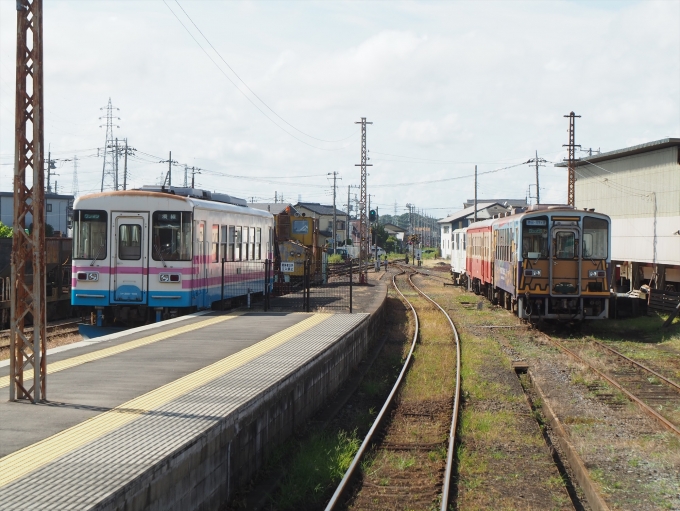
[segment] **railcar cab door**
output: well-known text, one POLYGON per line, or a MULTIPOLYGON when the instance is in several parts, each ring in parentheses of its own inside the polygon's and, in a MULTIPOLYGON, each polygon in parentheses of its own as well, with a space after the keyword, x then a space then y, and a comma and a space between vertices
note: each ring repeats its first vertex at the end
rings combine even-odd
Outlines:
POLYGON ((112 235, 111 280, 112 302, 121 303, 139 303, 146 302, 148 266, 148 241, 145 236, 148 231, 148 213, 126 212, 114 212, 112 214, 112 235))
POLYGON ((552 217, 551 242, 551 253, 552 263, 550 267, 550 282, 551 296, 568 297, 578 297, 580 293, 581 232, 578 217, 552 217))

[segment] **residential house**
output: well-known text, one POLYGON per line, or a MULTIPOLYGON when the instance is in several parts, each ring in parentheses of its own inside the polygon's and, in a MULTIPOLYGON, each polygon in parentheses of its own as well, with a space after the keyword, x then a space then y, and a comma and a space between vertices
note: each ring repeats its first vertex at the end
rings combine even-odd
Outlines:
POLYGON ((333 243, 334 231, 335 231, 336 246, 344 246, 347 235, 347 227, 348 217, 347 212, 335 208, 336 224, 335 229, 333 229, 333 214, 334 210, 332 205, 323 205, 319 203, 301 202, 294 205, 297 211, 303 215, 318 219, 319 223, 319 243, 326 244, 332 247, 333 243))

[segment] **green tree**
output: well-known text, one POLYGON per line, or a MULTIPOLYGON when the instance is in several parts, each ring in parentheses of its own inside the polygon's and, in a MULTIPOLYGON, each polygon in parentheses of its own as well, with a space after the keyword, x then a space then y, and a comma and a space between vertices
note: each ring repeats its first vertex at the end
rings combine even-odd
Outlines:
POLYGON ((395 237, 390 235, 387 239, 385 245, 385 250, 390 253, 395 252, 396 250, 398 240, 395 237))
POLYGON ((1 221, 0 223, 0 238, 11 238, 13 235, 13 231, 12 227, 4 225, 1 221))

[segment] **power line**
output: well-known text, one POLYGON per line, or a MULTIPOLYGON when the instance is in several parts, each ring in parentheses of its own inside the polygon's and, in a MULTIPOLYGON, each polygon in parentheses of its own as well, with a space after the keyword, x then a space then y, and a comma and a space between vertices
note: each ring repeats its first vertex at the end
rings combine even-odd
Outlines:
MULTIPOLYGON (((217 68, 247 100, 271 122, 280 129, 287 134, 293 138, 304 144, 317 149, 328 151, 334 151, 341 150, 350 146, 348 145, 333 149, 324 148, 316 146, 305 141, 296 136, 285 129, 277 123, 260 108, 250 97, 241 90, 238 86, 224 71, 194 36, 191 32, 170 7, 165 0, 163 2, 173 15, 187 32, 190 36, 202 50, 211 61, 217 68)), ((215 51, 218 55, 224 62, 224 60, 216 49, 215 51)), ((206 39, 206 40, 212 48, 212 44, 206 39)), ((191 19, 187 14, 187 16, 192 23, 191 19)), ((263 101, 262 103, 269 108, 263 101)), ((284 120, 285 123, 290 125, 290 124, 284 120)), ((349 136, 351 137, 346 137, 350 139, 353 135, 349 136)), ((233 73, 238 77, 235 72, 233 73)), ((253 93, 256 97, 258 96, 253 93)), ((274 112, 277 116, 279 115, 274 112)), ((318 140, 323 140, 321 139, 315 139, 318 140)), ((314 136, 310 138, 315 138, 314 136)), ((299 130, 301 133, 304 133, 299 130)), ((239 80, 241 80, 239 76, 239 80)), ((305 135, 309 137, 309 135, 305 135)), ((231 69, 228 65, 227 66, 231 69)), ((346 140, 348 139, 341 139, 346 140)))

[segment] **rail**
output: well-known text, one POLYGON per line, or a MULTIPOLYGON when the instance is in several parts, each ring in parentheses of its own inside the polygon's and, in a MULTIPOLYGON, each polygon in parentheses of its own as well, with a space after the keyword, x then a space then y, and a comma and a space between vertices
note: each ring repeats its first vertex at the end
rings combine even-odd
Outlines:
MULTIPOLYGON (((394 288, 411 309, 415 322, 414 333, 410 349, 399 375, 392 389, 369 431, 363 441, 349 467, 326 507, 326 511, 331 511, 337 506, 341 497, 348 486, 369 446, 387 414, 413 360, 413 355, 419 335, 419 320, 414 306, 399 289, 396 282, 396 277, 406 273, 402 267, 400 273, 394 274, 392 280, 394 288)), ((449 430, 448 449, 442 493, 441 511, 446 511, 448 508, 455 442, 455 434, 457 427, 458 411, 460 400, 460 342, 458 333, 453 322, 447 312, 435 301, 416 286, 409 274, 408 281, 415 291, 436 306, 446 317, 453 331, 456 344, 456 382, 452 418, 449 430)))

